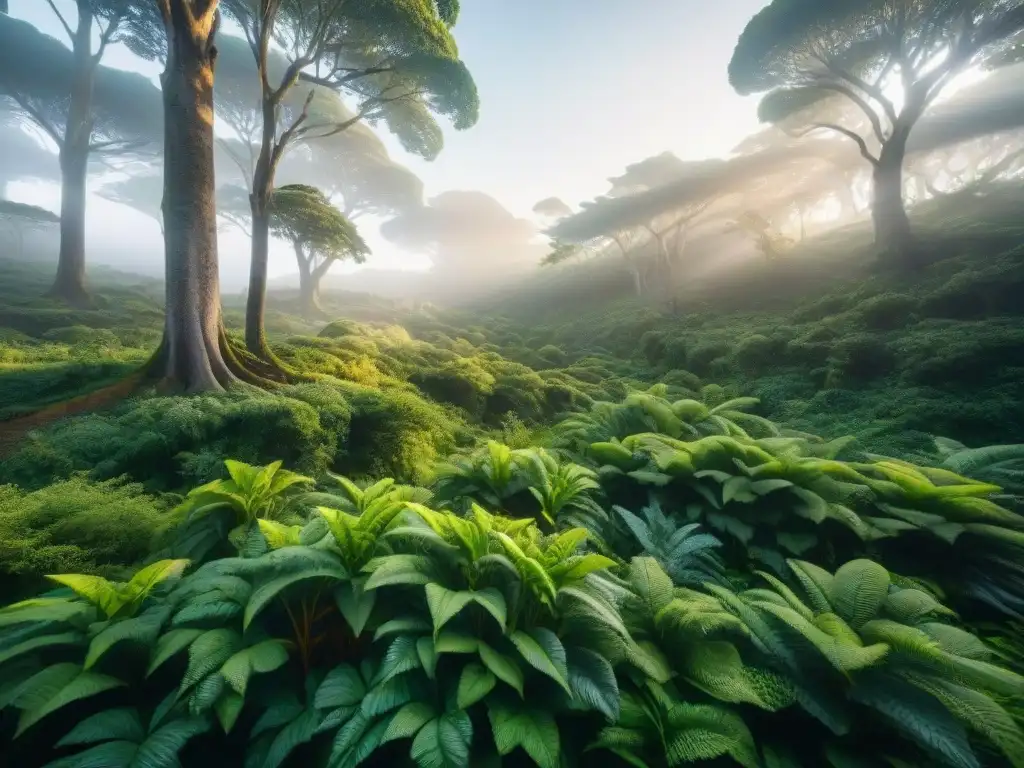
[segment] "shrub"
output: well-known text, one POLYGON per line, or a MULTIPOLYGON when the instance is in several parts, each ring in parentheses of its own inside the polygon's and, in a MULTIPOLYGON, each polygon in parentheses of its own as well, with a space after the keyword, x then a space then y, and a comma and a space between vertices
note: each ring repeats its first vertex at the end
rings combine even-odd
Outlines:
POLYGON ((5 594, 36 587, 45 573, 75 572, 112 574, 125 567, 141 562, 150 552, 154 536, 164 519, 164 506, 156 499, 144 493, 141 485, 126 483, 119 478, 95 483, 81 474, 34 491, 24 491, 13 485, 0 486, 0 566, 5 594))
POLYGON ((857 306, 855 313, 862 324, 872 330, 893 330, 904 327, 912 321, 912 317, 919 303, 909 295, 886 293, 877 295, 863 301, 857 306))

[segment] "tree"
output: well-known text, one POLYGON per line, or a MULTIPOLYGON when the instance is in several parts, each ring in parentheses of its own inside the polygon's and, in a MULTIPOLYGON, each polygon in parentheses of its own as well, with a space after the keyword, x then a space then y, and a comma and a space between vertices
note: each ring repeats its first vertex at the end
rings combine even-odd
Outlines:
POLYGON ((532 222, 515 216, 498 201, 485 193, 473 190, 450 190, 430 199, 426 206, 408 210, 381 225, 381 234, 391 242, 414 252, 428 252, 434 265, 431 274, 431 290, 449 295, 478 291, 504 281, 514 274, 535 267, 545 249, 532 222))
POLYGON ((86 182, 91 152, 120 153, 153 144, 159 134, 159 103, 155 87, 143 76, 100 66, 105 52, 123 30, 131 7, 127 0, 76 0, 76 23, 68 21, 52 0, 45 0, 62 25, 72 46, 70 51, 56 39, 43 35, 25 23, 0 14, 0 93, 6 94, 57 147, 62 184, 59 262, 51 296, 78 307, 90 303, 85 281, 85 242, 86 182))
POLYGON ((324 193, 312 186, 297 184, 276 188, 271 199, 271 231, 276 236, 289 241, 294 249, 299 271, 300 305, 305 317, 314 317, 322 312, 319 303, 319 287, 322 279, 335 262, 347 260, 363 263, 370 250, 351 221, 333 205, 324 193))
POLYGON ((572 214, 572 209, 563 201, 557 197, 549 197, 540 201, 533 206, 532 211, 545 219, 556 221, 572 214))
POLYGON ((769 91, 761 109, 762 120, 778 122, 827 101, 846 100, 868 120, 871 132, 866 136, 841 123, 814 120, 804 130, 833 130, 852 140, 873 169, 872 213, 877 246, 895 261, 904 265, 913 262, 912 233, 903 200, 903 165, 911 130, 948 82, 965 69, 977 63, 1024 29, 1024 3, 1019 0, 847 0, 825 3, 818 0, 774 0, 751 19, 739 39, 729 66, 730 83, 742 95, 769 91), (894 85, 902 91, 899 101, 891 95, 894 85))
POLYGON ((161 206, 164 182, 162 171, 145 166, 126 178, 105 184, 96 192, 99 196, 109 201, 127 206, 155 220, 160 225, 162 235, 165 231, 161 206))
POLYGON ((5 105, 0 99, 0 200, 8 198, 7 186, 11 182, 27 179, 60 182, 60 173, 56 154, 48 150, 40 138, 25 130, 19 115, 15 110, 4 109, 5 105))
POLYGON ((343 3, 336 0, 224 0, 225 9, 242 25, 259 75, 261 140, 251 188, 252 258, 246 316, 246 344, 250 351, 266 360, 272 359, 265 337, 264 326, 270 223, 269 204, 280 159, 292 141, 344 131, 362 119, 383 120, 401 137, 406 147, 427 157, 437 156, 442 138, 431 113, 449 116, 457 129, 469 128, 477 119, 478 101, 475 84, 459 58, 450 28, 456 20, 457 4, 420 0, 382 0, 366 3, 343 3), (296 111, 293 89, 301 80, 326 89, 351 95, 358 100, 357 114, 346 119, 310 119, 310 107, 318 91, 311 87, 296 111), (272 41, 284 50, 289 64, 278 81, 273 79, 269 64, 272 41))
POLYGON ((50 211, 41 207, 5 200, 0 200, 0 220, 6 223, 13 234, 16 245, 17 256, 23 255, 25 229, 37 230, 52 225, 59 224, 59 217, 50 211))

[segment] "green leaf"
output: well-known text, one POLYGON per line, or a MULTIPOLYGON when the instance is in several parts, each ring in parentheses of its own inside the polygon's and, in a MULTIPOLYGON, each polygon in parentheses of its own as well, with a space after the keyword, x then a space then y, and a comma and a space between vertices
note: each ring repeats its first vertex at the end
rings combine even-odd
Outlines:
POLYGON ((335 599, 340 611, 352 630, 355 637, 360 636, 369 618, 375 604, 377 595, 376 591, 364 589, 362 582, 358 580, 354 580, 346 584, 340 585, 334 592, 335 599))
POLYGON ((200 680, 192 689, 188 699, 188 707, 191 714, 196 716, 203 715, 209 711, 226 690, 226 680, 218 673, 213 673, 200 680))
POLYGON ((48 667, 31 678, 25 683, 16 703, 21 710, 15 737, 20 735, 39 720, 69 704, 98 694, 116 687, 125 686, 124 682, 112 677, 80 669, 76 664, 66 663, 48 667))
POLYGON ((91 613, 95 610, 90 604, 75 600, 70 600, 63 598, 35 598, 18 602, 0 609, 0 627, 23 623, 36 622, 68 622, 91 613))
POLYGON ((46 578, 69 588, 89 603, 99 608, 110 619, 123 605, 125 601, 119 593, 114 584, 101 577, 89 575, 73 574, 63 574, 61 575, 47 575, 46 578))
POLYGON ((244 704, 244 697, 233 691, 228 691, 217 700, 214 705, 214 709, 220 723, 225 733, 229 733, 233 728, 242 709, 244 704))
POLYGON ((523 696, 524 676, 522 670, 514 660, 496 651, 484 642, 478 641, 478 649, 480 658, 483 663, 494 675, 517 691, 521 697, 523 696))
POLYGON ((898 621, 912 624, 930 614, 948 614, 953 613, 925 591, 910 588, 898 590, 887 595, 882 607, 887 614, 898 621))
POLYGON ((527 633, 521 630, 513 632, 510 638, 525 660, 536 669, 557 682, 567 693, 572 694, 567 681, 568 674, 565 650, 557 636, 550 630, 543 628, 534 628, 527 633))
POLYGON ((299 746, 310 741, 315 734, 320 719, 315 711, 305 710, 285 725, 276 735, 270 745, 259 768, 277 768, 284 763, 293 751, 299 746))
POLYGON ((432 581, 435 568, 434 563, 429 557, 423 555, 405 554, 395 554, 371 560, 363 570, 371 572, 363 588, 368 591, 391 585, 413 585, 426 584, 432 581))
POLYGON ((70 645, 74 645, 84 642, 84 636, 78 632, 64 632, 66 633, 37 636, 11 646, 0 652, 0 664, 23 655, 42 648, 70 645))
POLYGON ((189 646, 194 640, 205 632, 200 629, 174 629, 157 639, 152 658, 146 672, 147 677, 169 659, 189 646))
POLYGON ((406 704, 397 711, 391 720, 383 738, 383 742, 412 737, 428 722, 436 718, 436 711, 432 706, 424 702, 417 701, 406 704))
POLYGON ((130 768, 176 768, 179 764, 177 757, 179 752, 192 738, 209 730, 210 722, 204 718, 190 717, 171 721, 164 725, 146 739, 139 748, 130 768))
POLYGON ((350 665, 341 665, 331 670, 317 688, 314 699, 314 706, 318 709, 332 709, 340 707, 354 706, 360 704, 366 694, 366 686, 358 671, 350 665))
POLYGON ((387 682, 397 676, 413 669, 420 667, 420 659, 416 648, 417 638, 404 635, 396 637, 388 648, 376 677, 375 684, 387 682))
POLYGON ((836 572, 830 590, 829 598, 837 613, 856 630, 876 616, 886 598, 891 581, 888 571, 882 566, 870 560, 858 559, 846 563, 836 572))
POLYGON ((400 675, 377 685, 370 689, 360 704, 361 712, 368 718, 376 717, 399 707, 412 699, 412 692, 407 675, 400 675))
POLYGON ((232 655, 221 667, 220 672, 230 687, 240 696, 245 697, 248 680, 253 673, 257 674, 271 672, 288 662, 288 653, 284 641, 276 640, 267 640, 239 651, 232 655))
POLYGON ((469 759, 469 748, 473 734, 472 724, 468 715, 463 711, 448 713, 425 724, 416 735, 409 754, 420 768, 468 768, 470 764, 469 759))
POLYGON ((406 617, 404 618, 392 619, 380 625, 375 631, 373 640, 376 641, 387 635, 397 633, 417 633, 423 631, 428 631, 431 627, 430 623, 422 619, 413 617, 406 617))
MULTIPOLYGON (((319 578, 338 580, 344 580, 348 578, 348 574, 340 564, 311 562, 309 566, 297 571, 279 576, 264 583, 254 590, 246 606, 243 622, 243 627, 248 628, 254 618, 276 597, 287 588, 301 581, 319 578)), ((296 551, 312 554, 317 551, 306 549, 290 549, 276 550, 274 554, 296 551)))
POLYGON ((137 744, 144 740, 146 733, 137 709, 127 707, 102 711, 80 722, 55 745, 59 747, 94 743, 99 741, 116 740, 128 741, 137 744))
POLYGON ((47 764, 45 768, 134 768, 134 760, 139 748, 137 744, 133 742, 119 740, 97 745, 75 755, 53 761, 47 764))
POLYGON ((630 571, 630 583, 634 591, 642 601, 649 614, 653 616, 673 599, 673 585, 671 580, 656 560, 650 557, 634 557, 631 562, 630 571))
POLYGON ((434 646, 436 654, 449 653, 475 653, 478 649, 479 641, 473 636, 463 633, 448 630, 441 633, 439 637, 435 640, 434 646))
POLYGON ((152 563, 136 572, 125 586, 123 591, 128 600, 137 606, 144 600, 157 585, 167 580, 179 577, 191 562, 186 559, 169 559, 152 563))
POLYGON ((138 617, 116 621, 94 637, 89 646, 84 663, 84 669, 90 669, 105 655, 108 650, 116 644, 125 640, 130 640, 148 645, 154 643, 167 614, 163 611, 152 613, 148 612, 138 617))
POLYGON ((501 755, 506 756, 518 747, 522 747, 532 760, 541 768, 558 768, 560 755, 559 731, 554 719, 548 711, 540 709, 525 709, 515 710, 495 705, 489 708, 489 714, 495 745, 501 755))
POLYGON ((888 719, 891 725, 915 742, 936 759, 955 768, 981 768, 972 750, 964 728, 938 700, 911 684, 895 676, 876 672, 868 672, 860 677, 849 693, 852 699, 874 709, 888 719))
POLYGON ((487 610, 504 630, 506 618, 506 606, 504 597, 495 587, 477 592, 471 591, 455 591, 449 590, 436 583, 429 583, 425 588, 428 606, 434 624, 434 636, 436 640, 443 626, 472 602, 476 602, 487 610))
POLYGON ((603 656, 589 649, 580 647, 567 648, 568 664, 568 681, 572 694, 575 698, 602 713, 612 723, 618 720, 620 707, 619 688, 611 663, 603 656))
POLYGON ((433 640, 429 637, 424 636, 417 639, 416 644, 416 651, 419 658, 420 665, 429 679, 434 680, 438 656, 433 640))
POLYGON ((240 649, 242 639, 238 633, 230 629, 223 628, 206 631, 189 646, 189 664, 180 684, 179 692, 183 692, 218 668, 240 649))
POLYGON ((481 664, 476 662, 470 662, 463 669, 459 680, 457 692, 457 706, 464 711, 485 697, 496 685, 497 679, 492 672, 481 664))

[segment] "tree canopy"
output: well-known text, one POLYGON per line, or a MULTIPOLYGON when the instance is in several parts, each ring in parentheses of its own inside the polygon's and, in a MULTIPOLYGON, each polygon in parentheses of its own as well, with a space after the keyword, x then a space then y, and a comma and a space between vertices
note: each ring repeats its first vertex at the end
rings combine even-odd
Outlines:
POLYGON ((516 217, 495 199, 482 191, 447 191, 429 200, 426 206, 410 210, 384 223, 380 232, 390 241, 412 251, 429 250, 438 271, 474 274, 482 279, 505 272, 520 265, 535 264, 545 248, 536 240, 537 231, 529 221, 516 217))
MULTIPOLYGON (((28 23, 0 13, 0 91, 24 110, 46 135, 58 145, 63 142, 75 66, 72 52, 57 39, 42 33, 28 23)), ((91 150, 157 149, 162 137, 162 104, 159 89, 142 74, 98 65, 91 100, 93 127, 91 150)))

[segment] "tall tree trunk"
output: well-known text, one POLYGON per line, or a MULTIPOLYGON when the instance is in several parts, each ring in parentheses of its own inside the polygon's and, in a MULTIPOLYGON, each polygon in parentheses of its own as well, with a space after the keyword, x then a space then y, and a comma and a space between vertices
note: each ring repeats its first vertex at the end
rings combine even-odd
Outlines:
POLYGON ((254 191, 251 197, 252 228, 250 274, 245 317, 245 339, 247 350, 264 360, 270 360, 269 347, 266 340, 265 327, 266 298, 269 255, 269 215, 262 195, 254 191))
POLYGON ((9 7, 8 0, 0 0, 0 13, 9 14, 9 7))
POLYGON ((906 143, 909 130, 898 125, 893 135, 883 148, 873 172, 872 216, 874 227, 876 245, 884 259, 897 266, 910 266, 914 258, 912 233, 903 198, 903 167, 906 143))
POLYGON ((274 145, 276 140, 277 122, 277 109, 269 94, 264 91, 262 99, 262 135, 260 152, 253 175, 253 184, 250 200, 252 227, 250 277, 246 309, 245 338, 247 350, 263 360, 270 361, 272 357, 265 335, 265 321, 269 250, 269 229, 270 225, 269 206, 275 179, 274 145))
POLYGON ((73 41, 73 55, 75 63, 67 120, 59 152, 59 157, 62 179, 59 256, 57 273, 49 295, 70 305, 80 307, 88 306, 91 302, 85 283, 86 186, 92 127, 91 106, 95 66, 92 60, 92 35, 93 17, 89 3, 79 2, 78 7, 78 24, 73 41))
POLYGON ((303 316, 307 318, 314 318, 323 313, 319 303, 319 280, 316 275, 316 271, 313 267, 313 259, 311 255, 307 258, 301 243, 297 241, 293 243, 299 270, 299 293, 300 309, 303 316))
POLYGON ((165 385, 190 392, 216 391, 237 381, 228 364, 230 353, 222 323, 219 288, 214 166, 213 97, 216 22, 191 21, 182 0, 169 0, 170 18, 166 20, 169 53, 161 79, 164 109, 165 137, 163 211, 165 227, 166 271, 166 310, 164 336, 160 349, 151 364, 151 372, 162 379, 165 385))

